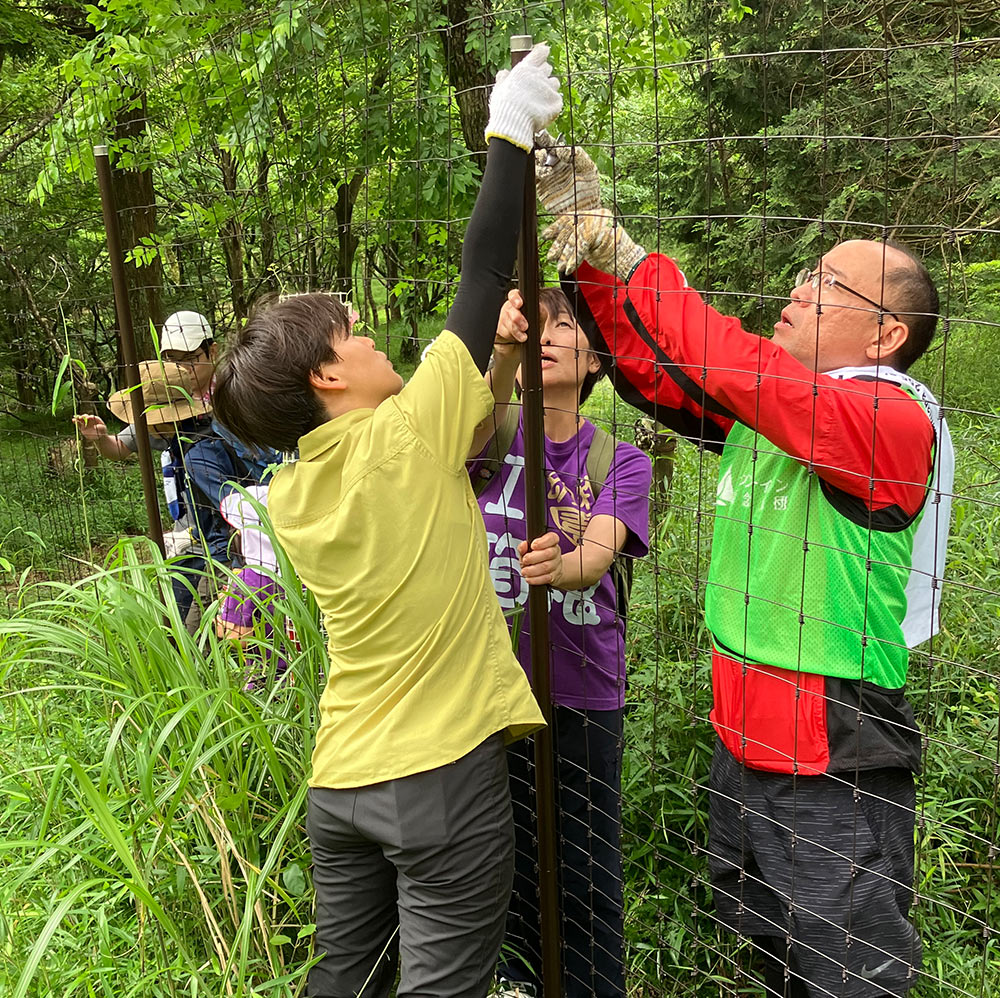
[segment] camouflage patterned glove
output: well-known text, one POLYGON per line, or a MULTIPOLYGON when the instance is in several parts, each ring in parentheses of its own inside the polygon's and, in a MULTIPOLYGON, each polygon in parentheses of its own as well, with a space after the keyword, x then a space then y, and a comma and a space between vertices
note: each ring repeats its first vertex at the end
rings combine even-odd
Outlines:
POLYGON ((581 147, 563 145, 546 131, 536 133, 536 190, 543 207, 556 217, 543 233, 543 238, 553 240, 547 259, 557 261, 560 272, 573 273, 584 258, 598 269, 625 279, 646 254, 643 248, 634 243, 623 228, 615 225, 610 211, 601 205, 598 171, 591 158, 581 147))
POLYGON ((562 214, 542 234, 543 239, 551 239, 553 244, 547 255, 549 260, 558 261, 559 272, 574 273, 583 259, 603 272, 615 275, 619 280, 626 281, 633 270, 647 255, 643 248, 634 242, 622 226, 616 225, 612 214, 607 208, 599 207, 586 214, 562 214))
POLYGON ((599 175, 593 161, 582 147, 562 145, 561 140, 555 140, 546 130, 535 134, 536 152, 536 189, 538 198, 545 210, 554 216, 570 213, 582 213, 592 211, 600 207, 599 175))

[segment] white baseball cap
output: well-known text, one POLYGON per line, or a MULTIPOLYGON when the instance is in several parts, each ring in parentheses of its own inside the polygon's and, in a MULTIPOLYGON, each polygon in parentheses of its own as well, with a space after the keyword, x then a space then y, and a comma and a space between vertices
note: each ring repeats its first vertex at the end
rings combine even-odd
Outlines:
POLYGON ((199 348, 205 340, 213 339, 213 332, 207 319, 199 313, 185 310, 176 312, 166 319, 161 330, 161 353, 169 350, 189 353, 199 348))

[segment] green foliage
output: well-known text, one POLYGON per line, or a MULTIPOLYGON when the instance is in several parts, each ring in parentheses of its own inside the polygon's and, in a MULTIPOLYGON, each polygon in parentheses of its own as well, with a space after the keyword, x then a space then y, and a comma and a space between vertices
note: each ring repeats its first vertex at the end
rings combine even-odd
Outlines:
MULTIPOLYGON (((1 621, 0 786, 8 832, 0 857, 0 903, 10 992, 58 993, 77 984, 141 996, 154 975, 168 975, 178 992, 286 995, 300 993, 313 931, 302 805, 324 651, 313 607, 290 587, 276 609, 294 618, 307 650, 300 655, 282 642, 277 653, 290 659, 296 681, 253 694, 242 689, 247 659, 213 638, 211 612, 194 640, 184 632, 169 605, 167 571, 146 543, 127 541, 110 553, 107 570, 73 585, 52 584, 34 592, 8 620, 1 621)), ((752 957, 716 928, 709 912, 705 781, 714 737, 707 721, 712 689, 700 600, 709 557, 710 512, 717 461, 684 445, 678 453, 670 503, 655 505, 650 557, 637 566, 628 632, 630 688, 625 740, 623 812, 629 981, 632 996, 716 995, 752 965, 752 957)), ((997 521, 958 505, 953 529, 942 635, 912 661, 911 691, 919 723, 928 736, 917 845, 918 920, 926 947, 924 994, 945 997, 953 986, 984 995, 1000 985, 1000 956, 980 942, 977 924, 992 925, 995 826, 993 756, 1000 710, 995 677, 985 667, 1000 646, 1000 615, 983 612, 980 593, 990 586, 999 543, 997 521)), ((1000 503, 1000 491, 989 468, 993 426, 955 419, 959 490, 989 504, 1000 503)), ((616 400, 604 382, 588 402, 588 414, 627 439, 636 413, 616 400)))
POLYGON ((278 653, 289 659, 295 678, 257 695, 243 690, 248 663, 215 637, 210 614, 195 637, 188 636, 169 600, 169 573, 153 548, 146 542, 124 542, 110 554, 107 569, 75 585, 50 585, 25 609, 0 623, 3 696, 0 734, 6 837, 0 853, 0 927, 5 941, 0 973, 7 994, 75 993, 81 985, 117 995, 144 995, 156 978, 169 994, 299 995, 312 932, 303 828, 305 790, 323 649, 314 605, 293 588, 276 606, 276 613, 293 619, 307 651, 299 653, 277 636, 278 653))
MULTIPOLYGON (((118 463, 104 461, 83 473, 74 464, 78 455, 67 420, 54 434, 50 422, 33 422, 30 429, 0 428, 0 462, 3 468, 0 495, 0 553, 10 562, 16 574, 31 568, 32 578, 73 575, 86 571, 87 560, 94 559, 121 535, 144 533, 146 526, 138 465, 132 462, 118 463)), ((0 606, 7 602, 7 592, 0 594, 0 606)))
POLYGON ((946 276, 941 287, 943 308, 949 318, 939 324, 936 340, 913 372, 933 388, 946 406, 979 414, 996 413, 1000 404, 996 379, 996 359, 1000 352, 1000 261, 986 261, 952 269, 946 276))
POLYGON ((820 12, 813 4, 769 5, 737 25, 721 5, 678 4, 675 29, 692 43, 691 56, 673 86, 659 85, 615 100, 619 125, 614 163, 599 162, 622 214, 637 217, 629 227, 645 244, 679 258, 693 286, 723 295, 724 311, 739 315, 750 328, 766 330, 790 290, 790 277, 840 239, 889 237, 905 242, 926 259, 941 284, 955 268, 1000 257, 994 219, 1000 173, 996 145, 981 138, 991 133, 1000 87, 996 44, 949 46, 941 40, 953 36, 967 42, 986 28, 984 9, 953 25, 951 9, 924 2, 904 5, 887 36, 875 5, 849 4, 820 12), (882 55, 885 47, 916 39, 927 42, 882 55))
MULTIPOLYGON (((106 398, 119 356, 91 145, 109 144, 126 225, 146 202, 133 181, 144 175, 157 207, 156 224, 125 242, 136 288, 162 281, 163 308, 198 307, 224 336, 262 293, 327 288, 351 291, 372 333, 407 365, 437 330, 458 271, 461 237, 481 167, 456 106, 508 59, 507 36, 525 30, 548 40, 569 101, 559 127, 594 153, 608 193, 644 246, 673 254, 714 303, 759 330, 787 297, 791 275, 841 237, 889 232, 928 256, 949 318, 917 371, 953 412, 960 471, 942 635, 913 663, 913 698, 928 740, 918 841, 919 919, 927 951, 922 996, 998 992, 995 780, 997 615, 996 427, 1000 301, 996 108, 1000 95, 994 9, 986 3, 743 4, 740 0, 542 3, 351 3, 140 0, 36 5, 0 0, 0 160, 5 174, 0 226, 0 389, 12 415, 0 432, 0 586, 13 614, 0 623, 0 805, 6 836, 0 851, 0 989, 5 994, 300 994, 313 931, 301 807, 322 654, 311 606, 290 592, 283 605, 309 639, 292 685, 261 695, 242 690, 246 664, 205 627, 195 644, 164 609, 166 570, 142 542, 113 543, 146 527, 135 464, 49 473, 49 446, 65 434, 71 370, 85 371, 106 398), (74 585, 32 586, 39 579, 92 573, 110 544, 109 569, 74 585), (444 40, 466 25, 466 51, 446 58, 444 40), (51 402, 61 428, 24 416, 51 402)), ((709 675, 701 603, 709 553, 715 459, 682 446, 670 501, 656 504, 651 556, 636 572, 628 637, 630 676, 624 803, 630 981, 634 996, 730 993, 749 957, 717 932, 708 911, 704 782, 711 745, 709 675)), ((601 385, 587 411, 627 437, 636 414, 601 385)))

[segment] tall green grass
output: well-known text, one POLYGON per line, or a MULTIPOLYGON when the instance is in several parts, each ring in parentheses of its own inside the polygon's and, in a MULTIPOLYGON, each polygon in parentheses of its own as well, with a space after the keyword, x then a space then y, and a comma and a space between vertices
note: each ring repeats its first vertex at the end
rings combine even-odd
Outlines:
POLYGON ((5 837, 0 846, 0 922, 3 938, 0 992, 17 997, 46 994, 149 995, 301 995, 312 928, 303 819, 323 644, 311 602, 292 589, 275 609, 294 620, 306 650, 299 654, 277 634, 278 651, 292 661, 295 682, 281 682, 260 695, 243 690, 247 663, 231 646, 214 638, 211 612, 196 635, 188 636, 169 598, 169 569, 143 541, 124 541, 113 551, 107 568, 73 585, 49 585, 46 594, 0 625, 3 796, 5 837))
MULTIPOLYGON (((194 636, 187 635, 169 601, 169 569, 145 540, 124 540, 84 581, 35 585, 0 627, 0 946, 0 994, 7 996, 301 996, 313 932, 304 797, 325 651, 314 605, 292 585, 274 608, 292 619, 304 641, 299 653, 276 630, 277 653, 291 662, 295 682, 269 683, 258 693, 243 689, 254 648, 244 654, 214 637, 212 611, 194 636)), ((656 509, 650 557, 637 567, 628 632, 630 689, 625 741, 623 812, 629 987, 632 998, 754 993, 743 973, 752 957, 713 924, 705 858, 711 688, 701 603, 709 555, 716 459, 680 447, 670 502, 656 509)), ((991 421, 968 418, 953 424, 959 467, 942 633, 929 654, 914 656, 910 685, 919 723, 928 736, 917 839, 918 924, 925 942, 925 975, 913 995, 925 998, 1000 995, 1000 888, 996 863, 999 627, 996 569, 1000 547, 1000 490, 993 467, 996 431, 991 421)), ((587 409, 604 424, 614 418, 626 440, 634 415, 601 386, 587 409)))

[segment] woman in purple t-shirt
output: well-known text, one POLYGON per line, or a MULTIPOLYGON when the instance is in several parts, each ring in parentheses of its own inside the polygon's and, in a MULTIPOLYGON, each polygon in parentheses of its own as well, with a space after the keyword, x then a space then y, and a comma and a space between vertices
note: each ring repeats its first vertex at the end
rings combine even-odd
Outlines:
MULTIPOLYGON (((519 426, 499 469, 478 495, 488 537, 491 575, 500 603, 510 621, 526 610, 529 584, 550 584, 550 644, 560 852, 564 993, 568 997, 624 998, 622 884, 620 842, 621 737, 625 684, 624 620, 618 615, 615 583, 609 568, 617 554, 638 558, 646 554, 651 466, 648 457, 633 446, 618 442, 604 483, 590 483, 586 461, 596 428, 578 410, 604 372, 602 359, 593 352, 565 294, 556 287, 541 291, 542 362, 548 531, 526 551, 523 422, 519 426)), ((536 993, 540 961, 534 837, 534 776, 530 745, 520 741, 508 752, 515 825, 515 881, 501 969, 502 995, 521 996, 536 993)), ((502 310, 490 379, 498 410, 476 436, 470 472, 476 482, 482 468, 483 447, 503 420, 512 393, 527 323, 520 311, 521 296, 513 290, 502 310)), ((523 617, 519 641, 519 658, 530 678, 529 621, 523 617)))

